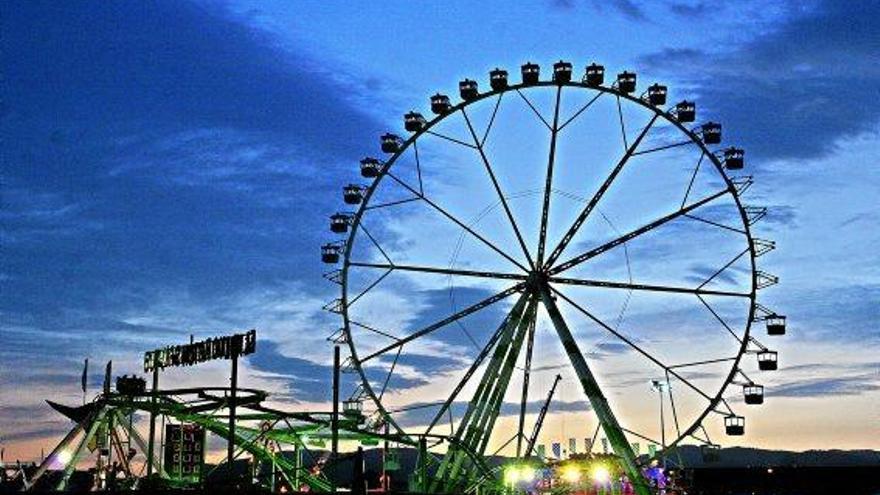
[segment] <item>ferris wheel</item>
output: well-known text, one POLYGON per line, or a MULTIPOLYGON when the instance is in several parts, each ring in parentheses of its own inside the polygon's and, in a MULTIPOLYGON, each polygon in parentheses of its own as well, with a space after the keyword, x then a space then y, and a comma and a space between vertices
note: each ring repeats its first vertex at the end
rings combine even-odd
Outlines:
POLYGON ((619 458, 630 480, 640 478, 641 466, 686 442, 716 447, 709 434, 745 435, 745 418, 737 410, 764 402, 764 388, 751 376, 777 369, 777 353, 758 341, 751 330, 759 321, 770 335, 785 334, 785 317, 758 302, 758 293, 779 280, 758 267, 758 258, 775 248, 774 242, 754 237, 752 227, 766 215, 766 209, 745 204, 744 194, 754 181, 744 170, 744 150, 723 146, 720 123, 696 123, 696 104, 687 100, 667 106, 667 87, 656 83, 639 92, 636 73, 623 71, 607 85, 604 66, 591 63, 580 80, 573 79, 572 63, 558 61, 547 79, 533 62, 521 66, 521 82, 509 81, 507 70, 493 69, 485 92, 470 78, 459 82, 460 102, 439 93, 430 98, 431 119, 413 110, 403 116, 407 139, 390 132, 379 140, 385 159, 367 157, 360 161, 360 174, 367 181, 345 185, 342 196, 348 209, 330 216, 330 230, 340 238, 322 246, 322 262, 335 266, 325 277, 341 286, 341 295, 324 308, 341 316, 342 324, 332 339, 349 347, 344 367, 359 383, 347 406, 363 408, 378 426, 403 434, 441 433, 452 440, 436 447, 441 450, 432 491, 450 490, 473 474, 473 457, 497 453, 524 458, 534 455, 540 425, 534 411, 551 386, 547 376, 564 375, 562 401, 554 406, 585 439, 583 451, 593 449, 599 435, 619 458), (637 450, 640 443, 660 446, 645 457, 637 450))

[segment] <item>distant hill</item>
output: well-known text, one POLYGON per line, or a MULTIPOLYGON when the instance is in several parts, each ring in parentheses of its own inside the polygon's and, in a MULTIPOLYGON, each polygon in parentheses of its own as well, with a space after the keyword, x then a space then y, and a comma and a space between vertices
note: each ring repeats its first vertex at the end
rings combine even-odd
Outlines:
MULTIPOLYGON (((714 462, 704 462, 699 446, 681 446, 679 452, 685 468, 739 468, 762 467, 857 467, 876 466, 880 469, 880 451, 870 450, 811 450, 800 452, 739 447, 724 448, 720 450, 718 460, 714 462)), ((399 448, 397 452, 402 473, 409 473, 416 468, 417 450, 408 448, 399 448)), ((377 472, 381 470, 382 449, 375 448, 366 450, 364 454, 367 472, 377 472)), ((503 464, 507 459, 499 456, 488 459, 489 465, 503 464)), ((347 464, 348 456, 338 471, 345 474, 350 468, 347 464)), ((311 451, 315 458, 324 456, 328 453, 323 451, 311 451)), ((675 456, 670 456, 671 460, 676 461, 675 456)), ((307 458, 305 464, 310 464, 307 458)))
POLYGON ((810 450, 803 452, 798 452, 778 450, 767 450, 743 447, 734 447, 721 449, 718 462, 704 462, 699 447, 693 446, 683 446, 680 451, 684 466, 689 468, 710 467, 714 468, 731 467, 779 467, 783 466, 798 467, 836 467, 859 466, 880 466, 880 451, 868 450, 810 450))

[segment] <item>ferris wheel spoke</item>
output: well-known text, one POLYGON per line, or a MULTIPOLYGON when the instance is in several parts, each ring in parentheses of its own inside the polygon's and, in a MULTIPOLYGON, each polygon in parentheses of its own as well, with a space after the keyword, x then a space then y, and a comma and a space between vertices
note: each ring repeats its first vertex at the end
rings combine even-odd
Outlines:
POLYGON ((729 188, 715 193, 673 213, 669 214, 619 237, 600 246, 575 257, 550 269, 548 273, 552 275, 558 274, 611 249, 623 243, 627 242, 668 222, 684 215, 730 192, 729 188))
POLYGON ((510 280, 526 280, 528 276, 521 274, 501 273, 497 272, 479 271, 463 270, 459 269, 409 265, 373 263, 351 261, 348 265, 354 267, 384 269, 390 271, 395 271, 393 270, 416 272, 440 274, 471 277, 510 280))
POLYGON ((349 321, 350 324, 385 337, 398 342, 400 338, 391 334, 354 320, 349 321))
POLYGON ((659 285, 628 283, 599 280, 568 278, 566 277, 551 277, 548 282, 573 285, 633 290, 657 292, 680 293, 699 295, 706 295, 740 297, 751 298, 751 294, 738 292, 712 290, 706 289, 659 285))
POLYGON ((398 362, 403 348, 402 346, 398 348, 382 386, 378 395, 378 400, 381 401, 386 391, 391 378, 398 362))
POLYGON ((480 141, 479 145, 480 147, 484 146, 495 120, 497 113, 499 109, 502 97, 505 93, 501 92, 496 100, 495 106, 486 129, 480 141))
POLYGON ((363 222, 360 222, 359 227, 382 255, 389 263, 393 263, 390 258, 384 249, 383 249, 375 238, 369 231, 366 227, 363 222))
POLYGON ((733 361, 737 359, 737 355, 729 357, 698 361, 682 363, 669 366, 669 369, 675 369, 687 367, 701 366, 711 364, 715 364, 725 362, 733 361))
POLYGON ((488 247, 527 273, 529 269, 488 240, 433 201, 429 199, 426 195, 417 191, 404 181, 395 176, 390 171, 385 173, 403 187, 407 189, 438 212, 448 219, 479 240, 488 247))
POLYGON ((699 222, 707 224, 726 230, 734 232, 745 235, 748 233, 745 230, 732 227, 713 221, 706 219, 693 215, 687 214, 685 217, 699 222))
POLYGON ((477 146, 443 134, 430 130, 426 130, 425 133, 463 146, 473 149, 477 149, 477 146))
POLYGON ((724 271, 731 266, 736 262, 743 256, 750 251, 750 248, 746 248, 741 252, 733 258, 726 264, 715 272, 698 286, 698 289, 700 289, 708 284, 724 271))
POLYGON ((516 91, 519 95, 525 102, 528 106, 540 120, 548 130, 552 130, 551 126, 527 97, 518 89, 516 91))
POLYGON ((633 349, 659 367, 668 372, 680 380, 704 398, 711 402, 713 400, 706 393, 666 365, 660 360, 637 345, 632 341, 613 328, 558 290, 550 285, 550 290, 568 303, 578 311, 598 325, 606 330, 633 349))
POLYGON ((684 207, 688 199, 694 183, 706 155, 705 151, 701 152, 701 153, 690 179, 683 198, 681 203, 680 208, 684 207))
POLYGON ((566 248, 581 227, 585 222, 595 207, 616 178, 654 124, 659 116, 656 113, 642 130, 632 146, 628 148, 611 173, 576 218, 574 222, 569 228, 557 246, 555 247, 547 261, 546 266, 552 266, 566 248))
POLYGON ((461 113, 467 125, 469 131, 476 146, 475 146, 485 167, 513 230, 527 260, 529 265, 534 268, 534 263, 515 219, 511 211, 506 198, 495 175, 483 148, 479 143, 479 139, 471 122, 464 108, 462 108, 461 113))
POLYGON ((560 85, 557 89, 554 111, 553 124, 551 130, 551 136, 547 169, 545 177, 545 184, 539 238, 537 256, 537 262, 539 267, 543 265, 545 246, 546 241, 547 227, 552 189, 553 174, 555 162, 558 131, 559 115, 562 86, 560 85))
POLYGON ((390 268, 385 270, 382 274, 359 293, 353 298, 347 302, 347 306, 349 309, 353 305, 366 294, 380 283, 389 275, 392 273, 393 269, 390 268))
POLYGON ((412 202, 420 200, 422 198, 415 197, 397 200, 379 204, 373 205, 368 205, 364 207, 364 210, 371 210, 389 207, 395 206, 412 202))
POLYGON ((419 190, 420 194, 424 195, 424 188, 422 175, 421 164, 417 141, 413 141, 414 157, 416 163, 416 167, 417 177, 419 185, 419 190))
MULTIPOLYGON (((616 97, 617 101, 617 105, 619 120, 622 136, 623 142, 623 146, 624 150, 629 149, 625 126, 624 118, 622 108, 620 97, 618 94, 616 97)), ((655 118, 660 115, 659 114, 655 114, 655 118)))
POLYGON ((703 298, 698 295, 698 298, 700 301, 719 323, 742 345, 742 340, 736 333, 727 323, 703 298))
POLYGON ((427 335, 447 325, 476 312, 481 310, 518 292, 525 286, 525 283, 520 283, 505 290, 476 303, 456 313, 429 325, 405 337, 399 339, 395 342, 380 349, 358 360, 361 364, 384 354, 419 338, 427 335))
POLYGON ((670 399, 670 403, 673 415, 674 424, 676 429, 676 436, 681 439, 682 435, 678 415, 675 403, 673 390, 671 386, 670 379, 669 371, 667 369, 665 372, 665 379, 666 381, 668 394, 670 399))
POLYGON ((592 106, 595 101, 605 94, 604 92, 600 92, 584 105, 568 119, 560 125, 558 126, 557 131, 558 132, 562 131, 565 127, 573 121, 589 108, 592 106))
POLYGON ((670 144, 659 146, 639 151, 633 154, 633 156, 638 156, 662 151, 692 144, 694 144, 694 141, 688 139, 686 140, 670 144))
POLYGON ((652 443, 656 445, 663 445, 663 442, 656 439, 652 438, 633 430, 621 426, 622 431, 623 431, 630 435, 638 438, 647 442, 652 443))

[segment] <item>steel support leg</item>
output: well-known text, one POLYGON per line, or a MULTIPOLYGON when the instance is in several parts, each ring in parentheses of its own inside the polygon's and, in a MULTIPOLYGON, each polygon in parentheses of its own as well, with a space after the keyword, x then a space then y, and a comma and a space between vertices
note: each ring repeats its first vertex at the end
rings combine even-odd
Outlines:
POLYGON ((598 384, 560 312, 546 282, 539 282, 541 299, 571 361, 572 365, 596 415, 617 456, 621 458, 625 472, 632 483, 638 495, 651 495, 646 482, 635 460, 635 456, 631 446, 625 436, 598 384))

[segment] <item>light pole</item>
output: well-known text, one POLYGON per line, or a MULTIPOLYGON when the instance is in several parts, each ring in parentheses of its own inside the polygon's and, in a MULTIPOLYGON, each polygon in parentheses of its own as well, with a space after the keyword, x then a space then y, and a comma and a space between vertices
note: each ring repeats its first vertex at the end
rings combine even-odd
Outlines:
POLYGON ((661 465, 664 471, 666 470, 665 453, 666 446, 665 435, 665 424, 664 391, 668 389, 668 384, 660 380, 653 379, 651 382, 652 389, 657 391, 658 393, 660 405, 660 417, 661 439, 661 465))

